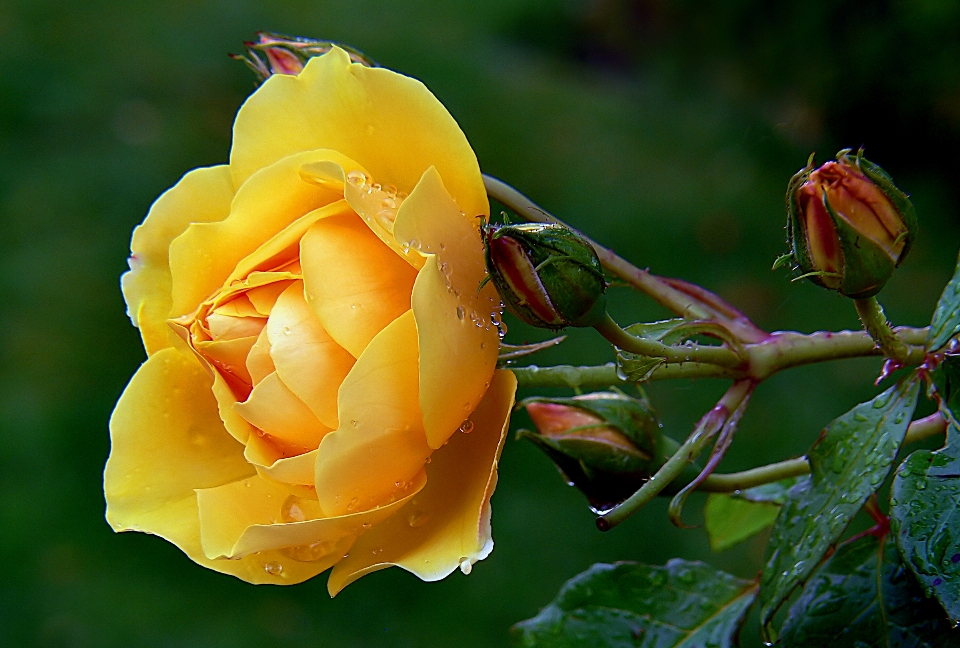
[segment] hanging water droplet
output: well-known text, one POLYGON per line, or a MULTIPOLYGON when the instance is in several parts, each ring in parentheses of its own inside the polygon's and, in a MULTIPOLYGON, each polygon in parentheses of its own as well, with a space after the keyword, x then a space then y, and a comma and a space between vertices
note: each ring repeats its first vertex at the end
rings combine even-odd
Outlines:
POLYGON ((362 187, 367 183, 368 178, 364 172, 358 170, 354 170, 347 174, 347 181, 352 185, 358 187, 362 187))
POLYGON ((280 563, 272 561, 264 564, 264 569, 269 575, 277 576, 281 574, 283 570, 283 567, 280 563))
POLYGON ((472 570, 472 564, 469 558, 462 558, 459 565, 461 572, 465 575, 469 575, 472 570))
POLYGON ((458 429, 458 431, 464 434, 468 434, 472 432, 474 428, 474 424, 471 419, 468 418, 462 423, 458 429))

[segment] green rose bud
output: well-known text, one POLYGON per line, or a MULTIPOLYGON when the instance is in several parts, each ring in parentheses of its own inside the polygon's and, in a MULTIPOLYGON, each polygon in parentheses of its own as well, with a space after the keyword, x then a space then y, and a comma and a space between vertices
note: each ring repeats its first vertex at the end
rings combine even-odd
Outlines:
POLYGON ((590 326, 599 321, 605 312, 605 282, 599 260, 593 248, 581 237, 562 225, 528 223, 517 225, 484 225, 483 230, 487 271, 508 310, 525 322, 534 326, 556 330, 568 326, 590 326))
POLYGON ((582 491, 595 511, 600 512, 610 509, 636 491, 677 448, 676 442, 662 434, 660 423, 646 399, 632 398, 617 392, 600 392, 568 398, 529 398, 520 403, 527 411, 538 431, 520 430, 517 436, 534 442, 557 466, 567 481, 582 491))
POLYGON ((862 151, 851 157, 848 149, 839 152, 836 160, 814 169, 812 155, 807 165, 790 180, 786 198, 788 217, 788 240, 791 250, 788 256, 805 277, 819 285, 856 299, 871 297, 879 292, 909 251, 918 230, 914 209, 907 195, 898 189, 884 170, 862 157, 862 151))

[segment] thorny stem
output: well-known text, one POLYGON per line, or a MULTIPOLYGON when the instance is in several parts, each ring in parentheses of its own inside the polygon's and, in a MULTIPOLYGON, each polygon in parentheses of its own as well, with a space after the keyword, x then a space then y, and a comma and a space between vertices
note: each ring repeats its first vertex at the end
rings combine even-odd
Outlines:
POLYGON ((623 502, 597 518, 596 522, 599 529, 605 531, 619 524, 648 503, 673 481, 689 464, 693 463, 725 423, 727 419, 749 395, 756 385, 751 379, 736 381, 720 399, 715 407, 703 416, 689 437, 680 447, 641 488, 623 502))
POLYGON ((910 351, 907 345, 893 330, 885 315, 881 306, 875 297, 854 300, 855 307, 865 329, 885 355, 895 361, 903 363, 909 359, 910 351))
MULTIPOLYGON (((655 370, 648 380, 662 380, 688 378, 733 378, 753 377, 759 380, 785 369, 829 360, 883 355, 868 334, 862 331, 842 331, 838 332, 819 332, 807 335, 793 332, 779 332, 771 334, 762 343, 743 345, 749 361, 747 369, 728 367, 701 362, 686 362, 662 365, 655 370)), ((553 387, 565 387, 577 389, 589 389, 629 382, 619 377, 613 363, 596 366, 576 366, 562 365, 550 367, 510 367, 517 377, 520 388, 553 387)), ((922 363, 924 352, 922 346, 926 339, 928 328, 897 328, 898 333, 910 346, 906 365, 922 363)), ((680 351, 685 351, 686 347, 675 347, 680 351)), ((723 347, 704 347, 719 350, 723 347)))
POLYGON ((645 356, 665 358, 668 363, 701 362, 731 368, 743 365, 744 361, 735 353, 726 347, 696 345, 686 346, 670 346, 654 340, 639 338, 632 335, 623 329, 611 318, 609 314, 605 313, 604 318, 593 327, 609 341, 617 347, 627 351, 645 356))
MULTIPOLYGON (((807 474, 811 471, 809 463, 805 456, 771 464, 736 473, 722 474, 713 474, 706 478, 697 490, 707 492, 728 493, 807 474)), ((947 425, 946 421, 938 411, 928 416, 914 421, 910 424, 904 439, 904 444, 916 442, 935 435, 945 433, 947 425)))

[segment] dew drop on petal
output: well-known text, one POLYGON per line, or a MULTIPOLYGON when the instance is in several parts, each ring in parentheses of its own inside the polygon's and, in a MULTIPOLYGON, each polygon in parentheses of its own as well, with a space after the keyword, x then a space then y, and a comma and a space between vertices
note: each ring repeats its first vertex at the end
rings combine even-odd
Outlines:
POLYGON ((358 170, 354 170, 347 174, 347 181, 352 185, 359 187, 361 187, 365 185, 367 181, 367 176, 363 172, 358 170))
POLYGON ((423 511, 414 511, 408 516, 407 520, 409 526, 413 528, 417 528, 421 526, 425 523, 429 517, 429 514, 423 511))
POLYGON ((461 572, 465 575, 469 575, 472 570, 472 564, 469 558, 462 558, 459 565, 461 572))
POLYGON ((458 431, 464 434, 468 434, 472 432, 474 428, 474 424, 471 419, 468 418, 462 423, 458 429, 458 431))
POLYGON ((264 564, 264 570, 269 574, 275 576, 279 576, 283 571, 283 566, 277 562, 272 561, 264 564))
POLYGON ((291 495, 286 498, 281 506, 281 517, 284 522, 301 522, 305 520, 306 516, 301 505, 300 498, 295 495, 291 495))
POLYGON ((465 316, 465 312, 462 306, 458 305, 456 308, 456 313, 459 320, 463 320, 465 316))

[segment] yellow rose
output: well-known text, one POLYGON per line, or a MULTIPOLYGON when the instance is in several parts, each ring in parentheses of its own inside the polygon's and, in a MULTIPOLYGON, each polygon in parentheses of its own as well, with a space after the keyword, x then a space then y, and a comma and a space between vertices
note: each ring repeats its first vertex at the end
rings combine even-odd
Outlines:
POLYGON ((491 286, 477 290, 485 273, 477 217, 490 209, 475 156, 454 119, 421 83, 390 71, 353 64, 341 49, 310 60, 299 76, 273 75, 245 102, 236 119, 229 165, 195 169, 157 200, 132 238, 131 270, 121 280, 131 319, 140 328, 148 357, 126 388, 111 418, 112 451, 105 470, 106 517, 114 529, 150 532, 173 542, 198 564, 256 583, 297 583, 333 567, 327 586, 332 595, 366 573, 396 564, 425 580, 437 580, 488 555, 492 547, 489 504, 516 383, 511 372, 497 371, 499 301, 491 286))

